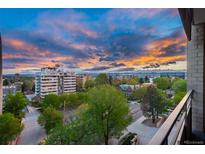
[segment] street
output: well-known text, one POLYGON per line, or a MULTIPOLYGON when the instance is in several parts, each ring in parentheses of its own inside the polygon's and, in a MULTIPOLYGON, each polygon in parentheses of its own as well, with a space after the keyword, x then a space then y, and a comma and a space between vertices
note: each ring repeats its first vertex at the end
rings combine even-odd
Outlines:
POLYGON ((45 130, 39 125, 37 121, 40 114, 38 110, 36 108, 29 106, 28 107, 27 106, 28 110, 27 112, 26 110, 26 114, 24 120, 23 118, 24 128, 21 134, 17 143, 17 144, 22 145, 37 145, 46 135, 45 130))
POLYGON ((135 121, 140 118, 143 114, 140 107, 140 104, 135 101, 130 101, 129 105, 130 113, 131 117, 132 115, 132 120, 135 121))

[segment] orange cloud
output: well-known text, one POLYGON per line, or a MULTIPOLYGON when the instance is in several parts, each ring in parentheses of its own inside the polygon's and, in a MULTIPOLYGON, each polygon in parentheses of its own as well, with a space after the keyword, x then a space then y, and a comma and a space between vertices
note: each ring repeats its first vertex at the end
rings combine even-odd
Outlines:
POLYGON ((27 70, 37 68, 48 67, 52 67, 56 65, 57 64, 59 63, 57 62, 55 62, 47 60, 38 60, 40 61, 36 61, 36 63, 17 63, 13 66, 15 66, 15 69, 20 70, 27 70))
POLYGON ((99 63, 99 59, 97 58, 90 59, 92 58, 89 59, 84 61, 80 61, 77 65, 78 67, 85 68, 90 68, 99 63))
POLYGON ((170 47, 168 46, 176 45, 176 50, 180 48, 181 47, 185 47, 187 43, 185 42, 187 41, 185 41, 183 36, 181 36, 177 38, 169 38, 161 40, 158 40, 151 43, 146 46, 145 47, 146 51, 147 50, 149 51, 146 53, 157 56, 163 55, 167 54, 165 53, 167 52, 162 49, 166 48, 170 47))
POLYGON ((124 64, 130 67, 134 65, 143 65, 155 63, 163 63, 171 61, 179 61, 184 60, 186 59, 186 55, 177 55, 177 50, 181 48, 182 47, 186 47, 187 44, 183 36, 179 36, 181 37, 173 38, 169 38, 152 42, 144 47, 146 48, 144 49, 148 50, 139 56, 132 58, 119 60, 119 62, 124 64), (174 45, 175 45, 176 49, 176 51, 172 51, 176 53, 175 55, 168 56, 165 49, 173 45, 174 45))
POLYGON ((142 65, 156 63, 163 63, 171 61, 176 61, 185 60, 186 58, 186 56, 184 55, 171 56, 167 57, 158 57, 150 55, 151 56, 144 56, 136 57, 132 59, 120 60, 117 62, 122 63, 130 67, 134 65, 142 65))
POLYGON ((30 56, 38 56, 42 57, 42 56, 44 57, 49 56, 52 52, 48 50, 42 50, 37 47, 38 46, 33 45, 21 40, 17 39, 10 38, 6 38, 2 41, 4 41, 4 43, 12 47, 18 51, 22 53, 21 54, 27 55, 30 56))
POLYGON ((15 39, 7 39, 5 40, 7 44, 11 44, 10 45, 15 47, 19 49, 21 49, 25 44, 23 41, 15 39))
MULTIPOLYGON (((4 40, 6 44, 12 47, 17 50, 17 52, 12 54, 10 53, 4 53, 3 55, 3 59, 21 59, 21 58, 34 60, 33 64, 21 63, 15 64, 16 69, 25 69, 38 68, 48 66, 53 66, 58 63, 60 63, 63 61, 73 61, 78 67, 85 68, 91 68, 94 66, 101 64, 101 63, 99 59, 101 58, 95 54, 97 53, 93 53, 92 58, 89 58, 81 60, 76 60, 73 56, 63 55, 58 52, 51 51, 47 50, 43 50, 39 48, 40 47, 34 45, 18 39, 6 38, 4 40)), ((167 54, 165 49, 173 45, 175 45, 176 49, 175 53, 177 53, 177 49, 179 49, 186 46, 186 42, 183 36, 180 36, 176 38, 169 38, 161 40, 154 41, 146 45, 145 48, 146 52, 145 52, 138 56, 125 59, 118 60, 117 63, 121 63, 126 65, 130 67, 137 65, 143 65, 155 63, 163 63, 171 61, 178 61, 185 60, 187 56, 183 55, 177 55, 177 54, 170 56, 166 56, 166 53, 167 54)), ((87 44, 69 44, 70 47, 77 49, 82 50, 87 48, 96 49, 96 46, 87 44)), ((109 53, 105 53, 103 54, 107 54, 109 53)))
POLYGON ((6 38, 4 39, 4 43, 13 48, 18 52, 12 53, 3 53, 3 59, 19 59, 32 60, 32 63, 24 63, 24 61, 23 60, 21 64, 20 62, 14 64, 15 69, 19 69, 18 70, 22 69, 22 70, 26 69, 39 68, 47 66, 53 66, 61 61, 68 61, 73 60, 73 57, 71 56, 65 55, 61 55, 61 54, 56 52, 52 52, 48 50, 43 50, 39 49, 39 47, 28 43, 24 41, 18 39, 6 38))
POLYGON ((84 27, 78 24, 72 23, 70 23, 65 26, 68 30, 75 32, 81 32, 81 33, 86 35, 92 38, 97 38, 98 37, 98 33, 89 29, 84 26, 84 27))
MULTIPOLYGON (((59 61, 66 61, 73 60, 73 57, 69 56, 58 56, 54 57, 54 60, 59 61)), ((53 59, 53 58, 52 57, 52 59, 53 59)))
POLYGON ((88 58, 84 60, 81 61, 81 59, 77 64, 77 66, 81 68, 91 68, 96 65, 100 63, 99 61, 100 57, 93 53, 92 58, 88 58))

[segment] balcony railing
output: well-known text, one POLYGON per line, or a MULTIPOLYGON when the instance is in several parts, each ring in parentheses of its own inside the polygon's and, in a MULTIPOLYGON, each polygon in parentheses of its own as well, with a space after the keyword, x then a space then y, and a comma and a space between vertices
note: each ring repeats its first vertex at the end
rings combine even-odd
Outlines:
POLYGON ((191 140, 192 128, 192 120, 191 122, 192 116, 192 100, 193 90, 191 90, 187 92, 187 93, 184 97, 176 107, 156 133, 149 143, 149 144, 153 145, 170 144, 186 144, 186 140, 187 141, 191 140))

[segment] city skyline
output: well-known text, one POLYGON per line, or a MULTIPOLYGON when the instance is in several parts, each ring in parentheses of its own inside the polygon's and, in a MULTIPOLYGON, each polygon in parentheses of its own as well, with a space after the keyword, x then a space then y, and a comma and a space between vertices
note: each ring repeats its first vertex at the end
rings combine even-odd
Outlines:
POLYGON ((4 74, 9 73, 15 73, 28 72, 42 67, 53 66, 56 64, 62 64, 66 67, 76 70, 132 70, 147 67, 154 69, 157 63, 157 69, 186 69, 186 56, 185 52, 186 46, 186 39, 177 9, 0 9, 0 31, 2 35, 3 49, 3 70, 4 74))

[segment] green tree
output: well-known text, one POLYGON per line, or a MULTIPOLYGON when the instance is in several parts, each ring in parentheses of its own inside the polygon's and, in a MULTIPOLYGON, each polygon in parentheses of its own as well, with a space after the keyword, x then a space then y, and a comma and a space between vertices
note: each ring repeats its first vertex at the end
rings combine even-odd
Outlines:
POLYGON ((40 125, 41 123, 42 127, 43 125, 47 133, 52 129, 56 127, 64 125, 63 124, 63 113, 60 113, 62 112, 56 110, 56 109, 51 107, 47 107, 39 117, 38 121, 40 125))
POLYGON ((127 80, 127 84, 132 85, 137 85, 135 84, 139 83, 139 78, 137 76, 133 76, 135 77, 132 77, 127 80))
POLYGON ((61 127, 56 127, 55 129, 51 130, 46 141, 46 144, 102 144, 102 142, 108 145, 108 139, 112 137, 121 135, 122 130, 124 130, 131 121, 131 117, 128 114, 129 110, 126 98, 120 91, 113 87, 109 85, 102 85, 95 88, 90 89, 88 92, 88 101, 78 107, 76 116, 70 123, 65 126, 61 127))
POLYGON ((134 76, 129 78, 127 77, 123 77, 123 78, 121 82, 122 84, 135 85, 138 83, 139 83, 139 78, 136 76, 134 76))
POLYGON ((55 94, 49 94, 45 96, 42 103, 41 104, 43 108, 44 109, 48 107, 54 107, 52 108, 59 109, 63 104, 63 102, 61 102, 59 96, 55 94))
POLYGON ((85 86, 85 89, 89 89, 95 86, 95 81, 93 80, 86 80, 85 84, 84 88, 85 86))
POLYGON ((120 87, 118 86, 120 85, 122 81, 118 78, 113 78, 112 81, 112 85, 116 87, 120 87))
POLYGON ((143 98, 147 91, 147 87, 146 86, 142 86, 144 87, 141 87, 133 91, 131 95, 131 99, 134 100, 139 100, 137 101, 141 102, 143 98))
POLYGON ((174 105, 174 103, 172 99, 167 99, 166 107, 168 107, 164 110, 167 111, 168 111, 168 109, 172 108, 174 105))
POLYGON ((75 107, 79 105, 80 105, 81 102, 79 101, 78 96, 76 93, 71 93, 70 95, 69 93, 68 101, 67 105, 71 107, 75 107))
POLYGON ((157 119, 159 115, 162 114, 165 109, 166 105, 165 99, 166 101, 165 95, 163 91, 157 89, 154 85, 151 85, 147 87, 147 91, 143 98, 141 105, 141 108, 145 117, 150 117, 152 118, 152 122, 155 123, 156 117, 157 119))
POLYGON ((113 77, 111 76, 108 77, 109 83, 111 86, 113 82, 113 77))
POLYGON ((98 85, 109 84, 109 79, 107 75, 105 74, 99 74, 96 78, 95 80, 95 84, 98 85))
POLYGON ((135 85, 139 83, 139 78, 136 76, 134 76, 130 78, 130 85, 135 85))
POLYGON ((60 95, 59 94, 59 99, 61 103, 62 105, 63 103, 64 108, 66 105, 67 107, 70 101, 69 98, 69 94, 68 93, 64 93, 60 95), (65 106, 64 107, 64 105, 65 105, 65 106))
POLYGON ((22 88, 22 92, 27 91, 27 90, 32 91, 33 85, 33 81, 30 79, 31 80, 27 79, 25 80, 23 80, 22 88))
POLYGON ((55 145, 67 145, 71 144, 75 145, 80 144, 80 145, 91 144, 96 144, 95 140, 94 142, 95 136, 91 133, 91 130, 87 122, 84 121, 84 118, 79 118, 81 119, 76 119, 71 121, 69 124, 62 126, 55 127, 55 128, 50 131, 46 140, 46 143, 44 144, 55 145))
POLYGON ((83 81, 80 79, 76 79, 76 91, 79 92, 83 91, 83 81))
POLYGON ((67 94, 65 93, 60 95, 59 98, 60 96, 60 101, 64 103, 65 103, 66 106, 75 108, 76 107, 77 107, 83 103, 87 102, 87 93, 83 92, 78 92, 76 93, 67 94))
POLYGON ((186 94, 187 93, 183 91, 179 91, 181 92, 177 92, 174 96, 173 101, 174 104, 178 104, 183 98, 186 94))
POLYGON ((40 107, 41 105, 41 97, 40 96, 36 96, 34 97, 33 97, 31 101, 31 105, 35 107, 40 107))
POLYGON ((139 84, 143 84, 144 83, 144 79, 142 78, 139 79, 139 84))
POLYGON ((145 83, 149 83, 150 81, 149 77, 147 76, 145 76, 144 81, 145 83))
POLYGON ((46 140, 45 144, 50 145, 67 145, 71 144, 70 133, 69 134, 68 126, 59 126, 57 127, 56 127, 51 130, 50 131, 46 139, 46 140))
POLYGON ((187 90, 187 81, 183 79, 178 79, 174 81, 172 87, 172 88, 176 93, 181 92, 186 92, 187 90))
POLYGON ((123 77, 121 81, 121 84, 127 84, 128 80, 128 78, 127 77, 123 77))
POLYGON ((172 84, 178 80, 182 79, 178 77, 172 77, 171 80, 171 85, 174 85, 172 84))
POLYGON ((13 114, 9 113, 5 113, 5 114, 0 115, 0 144, 7 144, 11 141, 14 140, 21 131, 23 127, 21 124, 20 120, 14 117, 13 114))
POLYGON ((155 78, 153 81, 157 86, 157 88, 164 90, 169 89, 171 86, 171 82, 170 78, 166 77, 157 77, 159 78, 155 78))
POLYGON ((20 119, 23 117, 24 117, 24 112, 22 111, 26 106, 28 102, 28 101, 22 93, 18 92, 14 95, 10 94, 6 97, 3 110, 5 114, 6 113, 9 112, 13 114, 14 114, 14 116, 20 119))
POLYGON ((3 82, 3 86, 8 86, 10 84, 8 79, 4 79, 3 82))
POLYGON ((79 104, 87 103, 88 99, 88 96, 86 92, 78 92, 80 93, 76 93, 78 98, 79 104))
POLYGON ((69 103, 68 101, 69 106, 73 107, 77 107, 78 106, 86 101, 86 95, 83 95, 86 93, 72 93, 74 94, 70 94, 69 97, 69 103))
POLYGON ((129 123, 131 122, 131 118, 128 114, 129 110, 126 98, 122 93, 115 88, 109 85, 103 85, 96 88, 91 89, 88 93, 88 106, 89 106, 87 111, 83 117, 88 117, 84 120, 90 122, 89 126, 92 127, 89 129, 95 131, 95 132, 100 140, 104 141, 105 144, 108 144, 109 138, 111 137, 120 135, 122 130, 126 128, 129 123))

